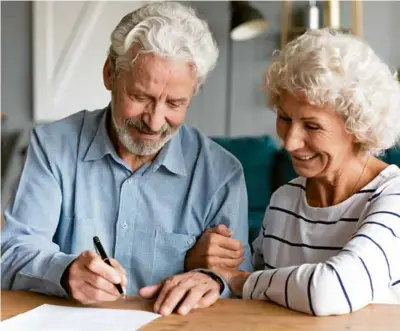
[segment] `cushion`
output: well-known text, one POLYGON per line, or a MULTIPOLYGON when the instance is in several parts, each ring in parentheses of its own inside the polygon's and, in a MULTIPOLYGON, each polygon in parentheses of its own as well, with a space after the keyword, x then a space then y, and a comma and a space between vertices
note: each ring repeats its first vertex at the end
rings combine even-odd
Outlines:
POLYGON ((249 211, 256 210, 265 210, 268 204, 271 194, 271 182, 272 171, 274 164, 274 160, 277 149, 276 145, 273 139, 267 136, 258 136, 256 137, 245 137, 227 138, 223 137, 219 138, 211 138, 217 143, 233 154, 241 163, 243 167, 248 194, 249 206, 249 211))
POLYGON ((389 164, 395 164, 400 167, 400 145, 398 145, 385 151, 385 153, 378 157, 381 159, 381 160, 389 164))
POLYGON ((249 243, 252 243, 259 233, 265 211, 270 199, 272 184, 272 176, 275 156, 277 152, 277 148, 273 139, 267 136, 258 136, 254 137, 220 138, 213 138, 213 140, 233 154, 241 163, 243 167, 247 190, 249 207, 248 211, 249 237, 249 243))
POLYGON ((261 226, 265 213, 265 209, 263 210, 253 211, 249 211, 248 217, 249 221, 249 243, 252 244, 252 243, 258 236, 260 232, 261 226))
POLYGON ((291 159, 289 154, 286 150, 282 148, 277 153, 273 169, 273 173, 272 192, 276 191, 280 187, 287 183, 298 176, 293 167, 291 159))

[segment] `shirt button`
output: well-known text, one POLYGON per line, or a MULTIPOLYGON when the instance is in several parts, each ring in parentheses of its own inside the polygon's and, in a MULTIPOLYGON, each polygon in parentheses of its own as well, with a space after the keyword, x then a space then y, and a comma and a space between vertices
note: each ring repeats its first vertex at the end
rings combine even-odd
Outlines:
POLYGON ((194 242, 195 241, 194 238, 191 238, 187 240, 187 244, 190 245, 192 245, 194 242))
POLYGON ((126 222, 122 223, 121 227, 123 228, 121 229, 127 229, 128 226, 126 222))

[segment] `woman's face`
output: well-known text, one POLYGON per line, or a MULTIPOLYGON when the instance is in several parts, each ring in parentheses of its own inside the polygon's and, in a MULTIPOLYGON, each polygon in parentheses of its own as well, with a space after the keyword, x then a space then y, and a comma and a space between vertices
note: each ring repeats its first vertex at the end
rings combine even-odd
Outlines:
POLYGON ((277 110, 277 133, 283 141, 285 149, 290 153, 293 165, 296 172, 301 176, 309 178, 322 178, 331 179, 346 169, 346 164, 357 156, 353 135, 346 132, 343 118, 331 108, 321 108, 308 104, 304 98, 298 98, 292 94, 288 93, 281 94, 281 100, 277 110))

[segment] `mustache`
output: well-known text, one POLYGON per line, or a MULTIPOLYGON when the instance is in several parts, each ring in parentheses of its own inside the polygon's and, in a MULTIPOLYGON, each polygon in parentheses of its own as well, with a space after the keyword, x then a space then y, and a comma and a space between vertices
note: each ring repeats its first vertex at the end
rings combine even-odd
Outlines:
POLYGON ((125 121, 125 126, 128 127, 133 127, 146 134, 154 134, 154 135, 167 133, 172 130, 172 126, 167 123, 166 123, 157 131, 152 130, 146 123, 141 120, 132 118, 130 118, 125 121))

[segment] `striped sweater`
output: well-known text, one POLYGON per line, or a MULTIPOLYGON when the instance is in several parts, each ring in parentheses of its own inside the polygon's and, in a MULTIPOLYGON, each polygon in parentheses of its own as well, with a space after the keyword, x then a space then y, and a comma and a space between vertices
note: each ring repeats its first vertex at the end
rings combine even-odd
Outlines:
POLYGON ((243 291, 243 299, 269 300, 291 309, 319 316, 343 314, 355 311, 371 303, 400 303, 400 169, 393 164, 385 169, 365 187, 348 199, 336 205, 323 208, 310 207, 307 202, 305 188, 306 178, 299 177, 276 191, 273 195, 265 215, 260 235, 253 243, 254 252, 253 261, 256 271, 246 281, 243 291))

